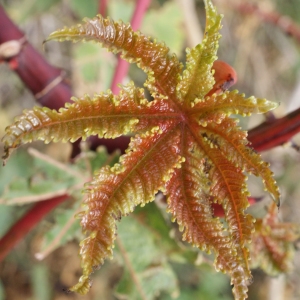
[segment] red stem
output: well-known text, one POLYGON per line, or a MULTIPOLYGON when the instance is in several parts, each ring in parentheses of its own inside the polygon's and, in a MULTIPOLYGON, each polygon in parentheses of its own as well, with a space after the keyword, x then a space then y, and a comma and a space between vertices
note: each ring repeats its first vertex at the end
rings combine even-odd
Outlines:
POLYGON ((12 22, 6 14, 2 6, 0 4, 0 44, 1 44, 11 41, 19 41, 22 45, 20 52, 11 57, 3 58, 2 59, 9 63, 10 67, 15 71, 26 85, 36 97, 36 99, 41 105, 49 107, 53 109, 58 109, 63 106, 65 102, 70 101, 70 97, 72 96, 69 84, 63 79, 62 71, 61 70, 50 65, 26 40, 22 31, 20 31, 16 25, 12 22), (55 79, 58 79, 57 84, 53 84, 55 79), (46 92, 47 87, 50 91, 46 92))
MULTIPOLYGON (((111 89, 114 94, 118 94, 119 90, 118 84, 122 83, 129 70, 129 64, 128 62, 121 59, 119 55, 118 54, 118 59, 116 69, 115 67, 115 72, 112 80, 111 89)), ((152 0, 137 0, 134 12, 131 21, 131 25, 133 30, 137 30, 140 26, 142 22, 145 13, 151 1, 152 0)))
POLYGON ((251 145, 255 150, 259 152, 267 150, 283 144, 289 142, 292 137, 296 134, 300 132, 300 108, 279 119, 275 119, 274 121, 267 121, 254 128, 250 130, 248 134, 248 138, 252 145, 251 145))
POLYGON ((70 196, 66 195, 56 197, 49 200, 44 201, 36 203, 30 210, 25 213, 25 215, 20 218, 9 230, 0 240, 0 261, 2 261, 5 257, 18 242, 29 232, 35 227, 37 223, 43 219, 46 214, 47 214, 57 206, 64 201, 70 196))
POLYGON ((98 13, 105 17, 107 14, 107 0, 99 0, 99 2, 98 13))

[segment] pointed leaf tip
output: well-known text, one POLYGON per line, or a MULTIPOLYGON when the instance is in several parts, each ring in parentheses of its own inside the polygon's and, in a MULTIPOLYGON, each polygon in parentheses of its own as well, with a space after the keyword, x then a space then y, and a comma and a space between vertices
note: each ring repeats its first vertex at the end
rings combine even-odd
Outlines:
POLYGON ((257 112, 258 114, 265 113, 272 110, 276 109, 279 105, 278 103, 264 99, 259 99, 258 97, 257 102, 257 112))
POLYGON ((281 198, 279 193, 279 196, 275 198, 274 199, 275 202, 279 210, 281 203, 281 198))

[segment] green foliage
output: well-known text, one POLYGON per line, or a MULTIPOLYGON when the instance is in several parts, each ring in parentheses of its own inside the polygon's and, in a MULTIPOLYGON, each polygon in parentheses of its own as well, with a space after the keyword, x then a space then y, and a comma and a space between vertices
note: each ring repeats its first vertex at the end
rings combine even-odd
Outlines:
POLYGON ((98 8, 98 2, 100 1, 94 0, 87 0, 83 1, 79 0, 69 0, 70 4, 70 6, 77 15, 79 18, 88 17, 93 17, 98 8))
POLYGON ((99 53, 99 49, 98 49, 97 45, 91 44, 79 44, 76 48, 74 54, 74 58, 78 62, 77 66, 80 78, 82 83, 87 83, 100 82, 101 78, 101 85, 105 89, 108 87, 111 81, 113 73, 113 65, 111 61, 107 59, 107 55, 103 55, 103 52, 99 53))
POLYGON ((288 273, 292 268, 292 258, 294 255, 295 247, 292 243, 300 238, 300 228, 299 224, 287 223, 282 223, 278 221, 277 208, 273 205, 271 205, 266 215, 263 219, 258 219, 255 225, 255 232, 253 235, 251 247, 251 253, 252 257, 251 262, 253 268, 258 267, 262 268, 267 274, 274 276, 278 275, 281 273, 288 273))
MULTIPOLYGON (((23 181, 30 182, 30 177, 33 175, 31 166, 32 158, 24 150, 20 150, 9 163, 7 168, 0 168, 0 206, 0 236, 2 236, 13 223, 17 219, 25 212, 27 208, 22 206, 17 209, 13 206, 8 206, 4 196, 6 195, 6 199, 10 198, 10 191, 9 186, 15 182, 15 186, 22 186, 21 182, 18 184, 19 181, 23 181)), ((12 192, 22 196, 21 191, 16 190, 12 192)))
POLYGON ((155 236, 155 232, 151 228, 147 228, 147 224, 143 224, 141 221, 131 218, 124 218, 120 223, 118 232, 117 247, 119 253, 122 257, 123 263, 126 268, 121 280, 118 284, 117 293, 121 294, 125 294, 128 299, 154 299, 163 291, 169 294, 176 293, 177 286, 177 282, 175 274, 168 261, 166 250, 159 242, 155 236))
MULTIPOLYGON (((80 183, 83 177, 80 174, 73 166, 69 165, 69 172, 59 164, 53 164, 52 160, 49 158, 37 156, 30 157, 24 154, 16 157, 17 164, 15 166, 11 165, 10 168, 7 168, 8 172, 5 177, 9 181, 3 184, 4 188, 1 195, 1 199, 2 203, 13 204, 22 204, 36 200, 37 201, 48 199, 57 193, 66 194, 72 186, 80 183)), ((6 172, 2 168, 3 176, 6 172)), ((32 150, 33 154, 37 151, 32 150)))
POLYGON ((112 1, 108 1, 108 10, 110 15, 113 16, 114 19, 118 20, 122 20, 125 22, 130 22, 131 16, 133 15, 134 9, 134 2, 130 1, 124 1, 114 0, 110 0, 112 1))
POLYGON ((164 41, 176 55, 180 56, 183 47, 184 35, 183 27, 182 25, 184 21, 178 2, 174 1, 165 3, 163 7, 159 10, 150 10, 145 17, 141 30, 145 33, 155 37, 159 40, 164 41), (170 33, 170 28, 173 28, 174 32, 176 32, 176 40, 170 33), (155 22, 152 21, 155 20, 155 22))
MULTIPOLYGON (((229 296, 228 279, 221 273, 214 273, 212 267, 204 263, 197 267, 195 267, 195 264, 189 263, 176 263, 172 265, 178 277, 180 284, 180 294, 178 299, 183 300, 205 299, 214 300, 230 300, 233 298, 229 296)), ((161 298, 161 300, 172 300, 172 295, 166 295, 161 298)))
POLYGON ((75 238, 79 239, 83 237, 82 236, 79 223, 77 221, 74 217, 78 211, 78 203, 69 208, 57 210, 55 214, 54 219, 53 226, 44 234, 42 243, 39 252, 35 256, 39 259, 43 259, 53 251, 58 248, 64 245, 68 242, 74 240, 75 238))

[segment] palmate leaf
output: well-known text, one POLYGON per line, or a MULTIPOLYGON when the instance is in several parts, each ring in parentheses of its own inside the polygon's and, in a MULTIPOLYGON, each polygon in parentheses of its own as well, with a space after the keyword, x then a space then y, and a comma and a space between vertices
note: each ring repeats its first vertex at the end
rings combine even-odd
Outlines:
POLYGON ((81 224, 84 231, 91 232, 90 236, 81 242, 81 250, 83 274, 79 283, 70 289, 82 293, 86 293, 89 286, 89 276, 92 272, 94 267, 102 264, 104 259, 112 254, 112 246, 115 239, 116 221, 134 210, 135 205, 144 204, 153 200, 153 197, 158 190, 163 188, 163 183, 169 180, 170 174, 174 168, 179 167, 181 160, 178 154, 179 133, 176 127, 171 132, 166 129, 164 133, 158 132, 162 129, 155 127, 151 130, 153 131, 137 137, 132 141, 126 154, 120 158, 120 163, 111 168, 105 167, 95 174, 94 180, 86 185, 88 196, 85 202, 88 206, 88 210, 82 214, 82 219, 81 224))
POLYGON ((207 16, 205 36, 201 44, 192 49, 187 49, 187 68, 181 73, 182 65, 174 54, 169 54, 169 49, 163 44, 149 38, 138 32, 133 32, 130 25, 97 16, 93 19, 86 19, 83 24, 57 31, 51 34, 48 40, 94 41, 114 52, 121 52, 122 57, 145 71, 148 77, 145 84, 155 100, 148 102, 145 98, 143 89, 134 88, 133 82, 124 87, 117 97, 110 92, 76 99, 58 112, 43 108, 36 108, 26 112, 7 128, 3 140, 5 151, 4 159, 8 158, 11 150, 22 144, 40 139, 46 142, 74 140, 94 134, 100 137, 113 138, 123 134, 131 133, 133 137, 126 153, 115 166, 102 168, 86 186, 85 211, 79 214, 84 232, 89 235, 80 245, 83 274, 79 282, 69 290, 85 294, 90 288, 90 274, 111 255, 116 233, 116 221, 133 211, 136 205, 144 205, 152 200, 159 189, 168 196, 168 209, 183 231, 183 239, 204 250, 215 254, 215 269, 228 273, 234 286, 233 291, 236 299, 247 299, 247 286, 251 280, 248 245, 254 229, 254 218, 246 213, 249 193, 246 184, 246 173, 251 173, 262 178, 266 189, 271 195, 277 205, 279 205, 279 192, 268 165, 247 144, 246 133, 237 126, 237 120, 230 118, 231 114, 249 115, 253 113, 263 113, 276 107, 276 103, 253 97, 247 98, 236 91, 230 92, 225 91, 236 80, 234 72, 226 63, 216 61, 221 20, 210 0, 205 1, 207 16), (225 215, 225 223, 214 217, 212 206, 215 202, 222 205, 225 215))
POLYGON ((294 256, 295 248, 293 242, 296 242, 300 236, 300 228, 299 224, 287 223, 280 223, 278 219, 277 208, 272 202, 265 217, 256 221, 255 226, 255 232, 253 235, 253 241, 251 244, 251 267, 260 267, 268 274, 275 276, 283 272, 289 272, 292 268, 292 260, 294 256))

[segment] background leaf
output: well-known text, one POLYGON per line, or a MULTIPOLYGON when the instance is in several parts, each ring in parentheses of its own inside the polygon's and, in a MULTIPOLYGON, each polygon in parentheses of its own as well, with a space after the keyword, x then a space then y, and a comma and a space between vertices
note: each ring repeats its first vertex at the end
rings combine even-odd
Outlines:
POLYGON ((130 217, 125 217, 120 223, 118 234, 117 247, 119 256, 121 257, 125 267, 123 276, 117 287, 117 293, 126 295, 126 299, 154 299, 163 291, 172 294, 177 292, 177 279, 168 261, 168 258, 162 244, 159 243, 155 236, 155 231, 151 230, 146 224, 141 223, 138 219, 130 217))
POLYGON ((7 175, 5 182, 2 187, 1 199, 9 204, 17 204, 27 203, 31 201, 30 197, 37 197, 49 194, 48 198, 60 191, 66 193, 68 189, 77 184, 83 179, 80 173, 76 171, 74 167, 69 164, 69 167, 61 168, 57 165, 52 164, 52 160, 48 161, 37 157, 30 157, 26 154, 22 154, 17 156, 17 163, 12 169, 6 168, 1 169, 2 173, 1 175, 7 175), (67 168, 69 168, 70 172, 66 172, 67 168), (16 200, 17 197, 20 200, 16 200))
POLYGON ((94 0, 84 0, 86 1, 78 0, 70 0, 69 3, 70 6, 78 16, 81 19, 85 17, 93 17, 95 16, 95 12, 97 12, 98 5, 98 1, 94 0))
POLYGON ((54 218, 53 225, 43 236, 39 252, 35 254, 35 257, 41 260, 48 256, 51 252, 64 245, 68 242, 74 240, 74 239, 79 240, 82 236, 80 224, 79 220, 75 218, 76 213, 78 213, 79 201, 72 207, 64 209, 57 210, 54 218))
POLYGON ((141 30, 145 35, 150 35, 155 37, 159 41, 164 41, 168 46, 171 50, 172 53, 176 53, 176 55, 180 56, 183 47, 184 37, 184 29, 182 25, 184 21, 179 5, 177 1, 171 1, 165 3, 161 8, 157 10, 155 9, 149 10, 148 14, 145 16, 141 30), (172 32, 176 32, 176 40, 170 33, 170 28, 172 28, 172 32))

